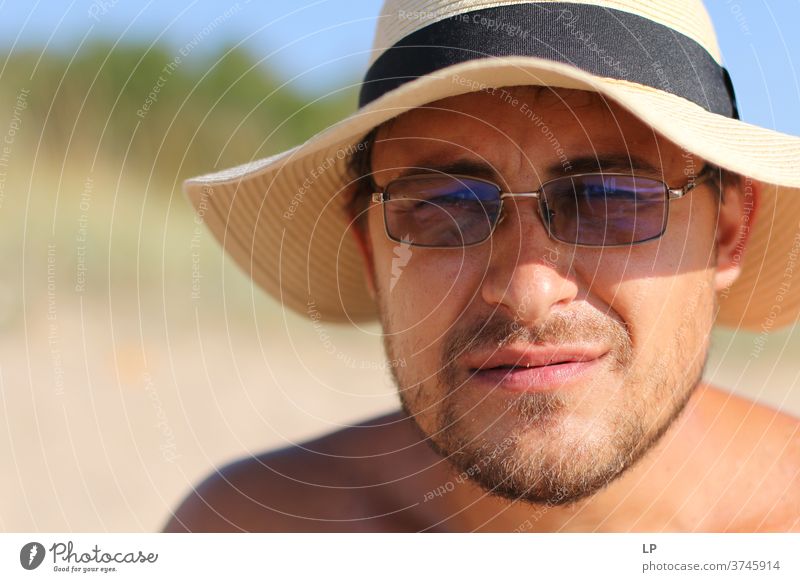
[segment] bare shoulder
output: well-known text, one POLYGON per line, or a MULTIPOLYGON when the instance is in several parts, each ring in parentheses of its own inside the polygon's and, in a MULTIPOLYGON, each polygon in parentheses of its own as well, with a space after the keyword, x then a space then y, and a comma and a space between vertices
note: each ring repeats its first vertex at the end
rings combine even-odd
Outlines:
POLYGON ((716 417, 722 430, 718 431, 728 443, 718 442, 720 446, 727 445, 727 457, 731 460, 727 471, 729 498, 736 501, 731 505, 740 505, 735 511, 742 519, 736 529, 742 531, 800 532, 800 418, 772 407, 713 387, 709 396, 717 412, 716 417))
POLYGON ((375 516, 379 514, 380 498, 385 494, 374 472, 374 456, 391 444, 396 429, 391 428, 394 415, 387 415, 324 436, 302 444, 235 461, 213 472, 191 491, 174 513, 163 530, 168 532, 317 531, 367 531, 376 526, 375 516))

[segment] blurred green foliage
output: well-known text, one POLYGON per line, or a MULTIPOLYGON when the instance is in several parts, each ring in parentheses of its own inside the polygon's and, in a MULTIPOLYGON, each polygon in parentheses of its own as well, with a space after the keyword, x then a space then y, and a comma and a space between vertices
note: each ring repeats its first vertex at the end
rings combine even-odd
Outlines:
MULTIPOLYGON (((171 45, 119 44, 107 40, 79 48, 15 49, 0 60, 0 252, 0 266, 5 274, 0 283, 0 332, 23 324, 26 301, 38 315, 45 314, 54 267, 59 309, 69 314, 83 295, 96 301, 119 294, 135 293, 168 302, 175 313, 190 313, 197 307, 189 301, 196 239, 202 252, 203 300, 213 303, 224 295, 243 310, 252 303, 241 298, 252 292, 249 278, 225 262, 221 247, 206 230, 195 223, 191 207, 180 191, 184 179, 261 158, 295 146, 354 110, 358 99, 353 88, 317 96, 309 95, 279 77, 253 55, 241 50, 192 50, 187 56, 171 45)), ((342 88, 352 84, 343 79, 342 88)))
POLYGON ((208 172, 263 157, 294 146, 353 110, 357 101, 354 88, 333 92, 316 100, 280 80, 257 58, 241 50, 224 48, 213 54, 201 54, 197 50, 183 57, 179 49, 164 45, 114 44, 110 41, 83 46, 79 51, 33 50, 15 51, 5 57, 0 75, 0 112, 11 112, 20 89, 29 89, 25 114, 25 151, 38 158, 45 156, 50 163, 74 166, 80 161, 112 168, 127 182, 153 178, 153 182, 172 187, 188 176, 208 172))

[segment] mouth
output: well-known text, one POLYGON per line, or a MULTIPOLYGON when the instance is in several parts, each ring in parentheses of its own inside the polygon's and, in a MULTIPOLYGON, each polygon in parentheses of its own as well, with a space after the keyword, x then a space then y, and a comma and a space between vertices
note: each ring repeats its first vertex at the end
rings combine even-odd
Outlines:
POLYGON ((554 390, 575 384, 587 382, 604 359, 607 351, 594 346, 576 347, 566 348, 505 349, 496 351, 481 360, 481 354, 474 355, 467 364, 470 380, 488 388, 500 388, 514 391, 541 392, 554 390))

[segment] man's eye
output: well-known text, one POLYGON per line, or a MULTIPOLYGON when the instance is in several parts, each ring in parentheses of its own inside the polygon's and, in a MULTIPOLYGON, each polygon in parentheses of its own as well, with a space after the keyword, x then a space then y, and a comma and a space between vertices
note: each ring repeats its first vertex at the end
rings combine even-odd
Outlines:
POLYGON ((450 194, 451 195, 444 195, 429 197, 418 201, 416 208, 428 207, 426 208, 449 207, 468 204, 471 202, 466 200, 465 200, 463 196, 454 195, 450 194))

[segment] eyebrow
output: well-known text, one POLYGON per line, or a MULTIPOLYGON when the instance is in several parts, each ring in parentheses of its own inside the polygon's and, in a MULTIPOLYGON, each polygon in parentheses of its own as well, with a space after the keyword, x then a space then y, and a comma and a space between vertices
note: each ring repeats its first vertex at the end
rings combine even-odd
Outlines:
MULTIPOLYGON (((632 154, 603 154, 595 156, 583 156, 575 158, 569 158, 566 163, 556 162, 544 169, 546 174, 553 177, 603 171, 604 172, 633 172, 642 171, 661 175, 661 170, 643 158, 632 154)), ((489 163, 479 159, 469 158, 461 158, 451 161, 443 161, 439 158, 420 160, 404 169, 398 174, 397 178, 418 174, 425 171, 432 171, 438 173, 466 175, 496 181, 499 177, 497 171, 489 163)))

